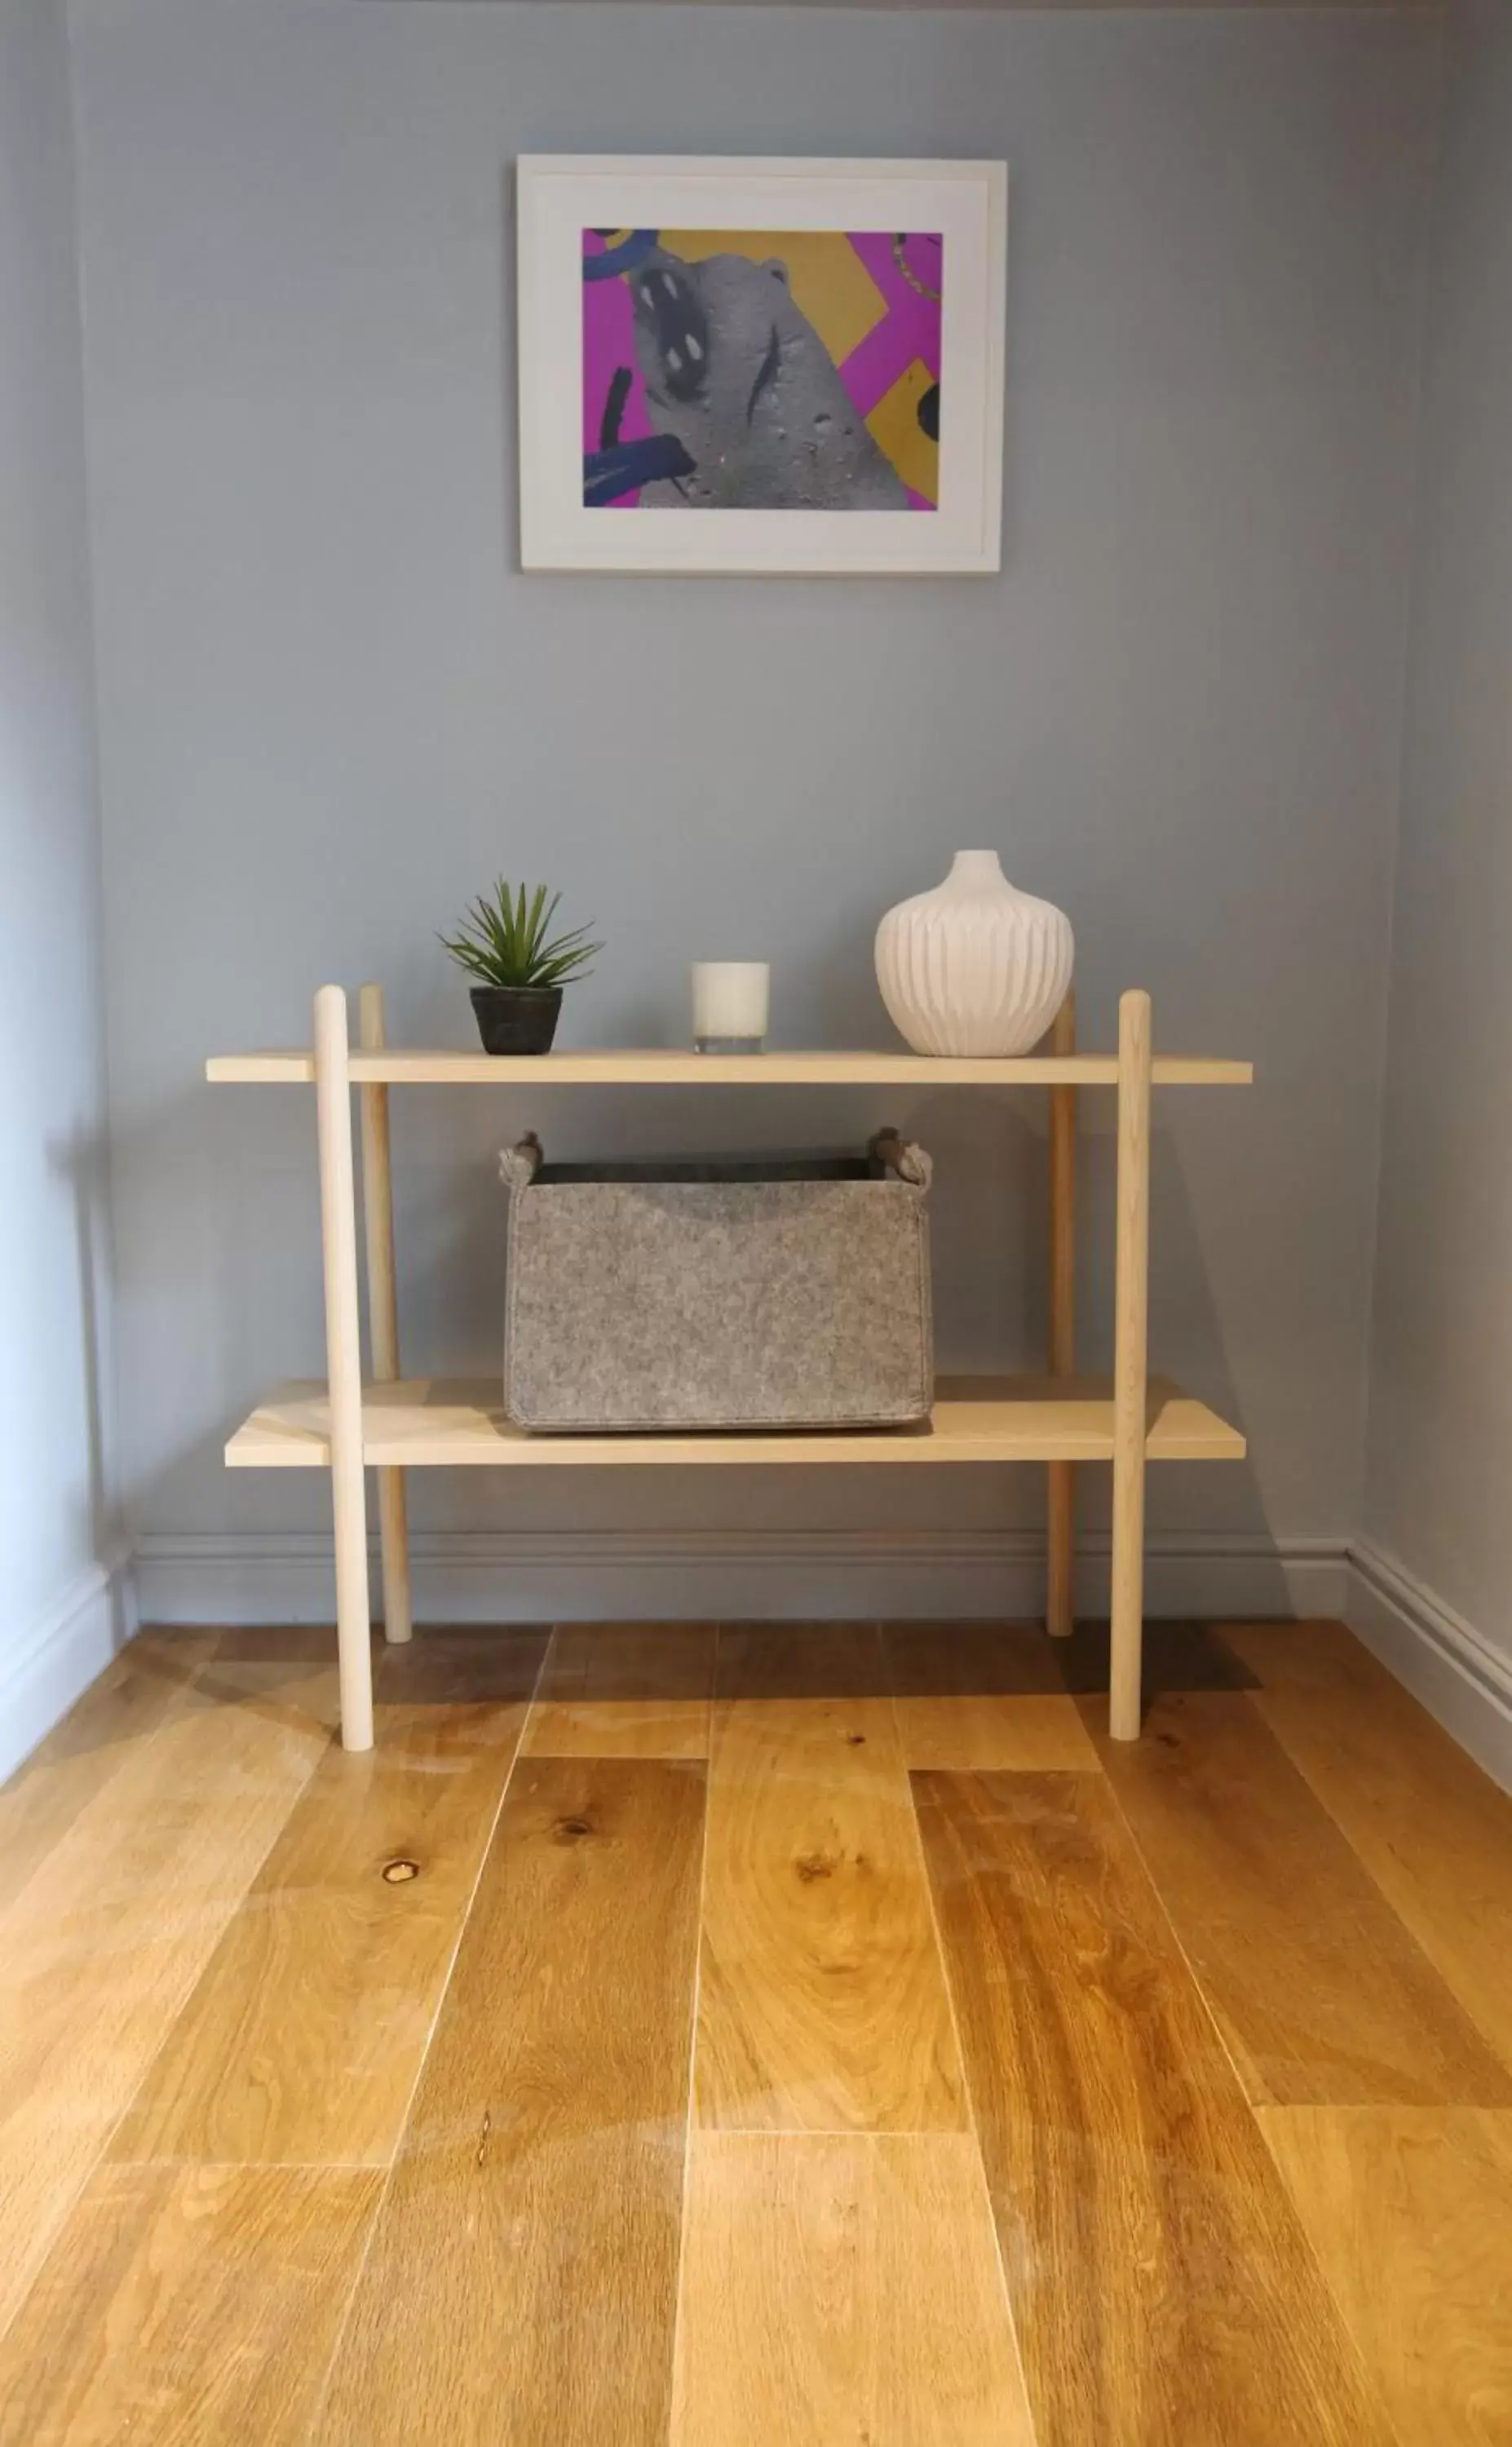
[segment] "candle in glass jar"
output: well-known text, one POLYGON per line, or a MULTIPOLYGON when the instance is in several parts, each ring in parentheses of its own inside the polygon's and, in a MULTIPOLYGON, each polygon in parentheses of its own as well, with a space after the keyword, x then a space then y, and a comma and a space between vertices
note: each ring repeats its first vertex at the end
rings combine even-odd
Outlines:
POLYGON ((702 1053, 760 1053, 768 1025, 770 968, 766 962, 699 962, 692 966, 693 1035, 696 1050, 702 1053))

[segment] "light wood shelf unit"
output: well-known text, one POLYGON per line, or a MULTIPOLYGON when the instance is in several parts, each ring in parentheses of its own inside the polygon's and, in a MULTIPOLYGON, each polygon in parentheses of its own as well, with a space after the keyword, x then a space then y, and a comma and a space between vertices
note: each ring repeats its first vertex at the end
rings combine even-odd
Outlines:
POLYGON ((360 1751, 373 1742, 365 1470, 377 1470, 386 1636, 408 1640, 411 1617, 404 1471, 427 1467, 741 1467, 1034 1463, 1049 1466, 1047 1629, 1061 1636, 1071 1630, 1075 1466, 1107 1461, 1114 1476, 1109 1732, 1122 1740, 1140 1732, 1144 1470, 1150 1462, 1241 1459, 1244 1436, 1201 1402, 1146 1370, 1150 1097, 1153 1087, 1248 1084, 1248 1062, 1152 1053, 1149 996, 1136 990, 1122 996, 1117 1055, 1077 1053, 1072 998, 1059 1014, 1045 1055, 974 1061, 871 1052, 707 1056, 674 1051, 586 1050, 529 1058, 387 1047, 381 989, 368 984, 360 996, 360 1046, 350 1046, 346 991, 327 985, 315 996, 313 1047, 213 1056, 205 1070, 213 1084, 312 1084, 316 1090, 329 1379, 283 1386, 270 1394, 229 1439, 228 1467, 326 1469, 332 1482, 343 1744, 360 1751), (1050 1091, 1049 1372, 1044 1377, 940 1379, 930 1422, 891 1430, 570 1436, 531 1434, 503 1419, 494 1381, 404 1380, 400 1367, 387 1097, 392 1085, 572 1086, 1038 1088, 1050 1091), (1118 1102, 1116 1363, 1111 1380, 1076 1375, 1073 1301, 1076 1097, 1083 1089, 1115 1089, 1118 1102), (371 1382, 362 1378, 357 1215, 350 1090, 359 1089, 371 1382))

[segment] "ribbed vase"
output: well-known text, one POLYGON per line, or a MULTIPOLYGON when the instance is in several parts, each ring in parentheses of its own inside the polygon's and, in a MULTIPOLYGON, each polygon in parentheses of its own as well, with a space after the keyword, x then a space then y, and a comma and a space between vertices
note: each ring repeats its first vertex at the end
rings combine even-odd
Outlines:
POLYGON ((878 929, 875 955, 879 987, 893 1021, 914 1051, 930 1055, 977 1057, 1019 1055, 1030 1051, 1045 1033, 1069 988, 1074 961, 1070 922, 1059 908, 1014 889, 1004 875, 995 850, 957 851, 942 883, 890 909, 878 929))

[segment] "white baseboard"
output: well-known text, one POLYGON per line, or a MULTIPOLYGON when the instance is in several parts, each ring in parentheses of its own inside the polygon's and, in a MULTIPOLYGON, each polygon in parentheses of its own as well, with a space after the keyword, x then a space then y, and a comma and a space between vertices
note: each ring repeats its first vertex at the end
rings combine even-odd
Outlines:
MULTIPOLYGON (((1043 1608, 1044 1542, 1035 1532, 614 1532, 550 1534, 475 1532, 414 1535, 411 1553, 416 1620, 446 1622, 603 1620, 1034 1617, 1043 1608)), ((332 1619, 333 1579, 330 1537, 266 1533, 243 1536, 143 1535, 135 1547, 142 1620, 167 1624, 321 1622, 332 1619)), ((1147 1564, 1147 1603, 1152 1615, 1238 1617, 1338 1614, 1346 1598, 1347 1546, 1342 1539, 1193 1535, 1151 1537, 1147 1564)), ((1077 1565, 1078 1607, 1091 1616, 1107 1612, 1107 1540, 1087 1539, 1077 1565)), ((379 1606, 379 1582, 373 1551, 373 1604, 379 1606)))
POLYGON ((127 1553, 123 1548, 93 1565, 67 1588, 13 1656, 0 1657, 0 1781, 10 1774, 109 1662, 136 1628, 133 1579, 127 1553))
POLYGON ((1367 1539, 1351 1546, 1346 1619, 1364 1642, 1500 1784, 1512 1791, 1512 1663, 1397 1559, 1367 1539))

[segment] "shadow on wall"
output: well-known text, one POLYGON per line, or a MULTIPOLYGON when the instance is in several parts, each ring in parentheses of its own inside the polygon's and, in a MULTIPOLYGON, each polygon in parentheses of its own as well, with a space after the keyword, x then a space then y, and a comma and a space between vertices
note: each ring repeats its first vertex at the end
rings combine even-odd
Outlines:
MULTIPOLYGON (((73 1223, 78 1297, 80 1377, 85 1398, 87 1474, 77 1544, 104 1570, 113 1570, 120 1561, 123 1528, 114 1482, 114 1435, 109 1413, 112 1400, 110 1284, 109 1151, 104 1135, 80 1130, 47 1145, 47 1162, 55 1175, 66 1182, 73 1223)), ((117 1646, 124 1635, 123 1622, 115 1626, 117 1646)))
MULTIPOLYGON (((1147 1473, 1145 1602, 1152 1614, 1190 1612, 1189 1590, 1204 1592, 1200 1611, 1219 1616, 1289 1617, 1312 1608, 1305 1575, 1308 1559, 1283 1551, 1267 1513, 1254 1451, 1240 1463, 1162 1465, 1147 1473)), ((1150 1374, 1171 1376, 1249 1436, 1252 1423, 1230 1357, 1191 1188, 1182 1139, 1161 1116, 1162 1097, 1157 1096, 1152 1138, 1149 1329, 1150 1374)), ((1110 1096, 1084 1099, 1078 1170, 1078 1359, 1089 1373, 1109 1374, 1114 1356, 1116 1107, 1110 1096), (1085 1125, 1088 1104, 1097 1126, 1085 1125)), ((1106 1612, 1111 1480, 1107 1470, 1084 1471, 1079 1508, 1078 1612, 1106 1612)), ((1336 1543, 1319 1540, 1316 1560, 1332 1577, 1339 1564, 1336 1543)), ((1325 1610, 1341 1602, 1341 1592, 1320 1578, 1315 1592, 1325 1610)), ((1204 1092, 1171 1090, 1172 1097, 1204 1092)))

